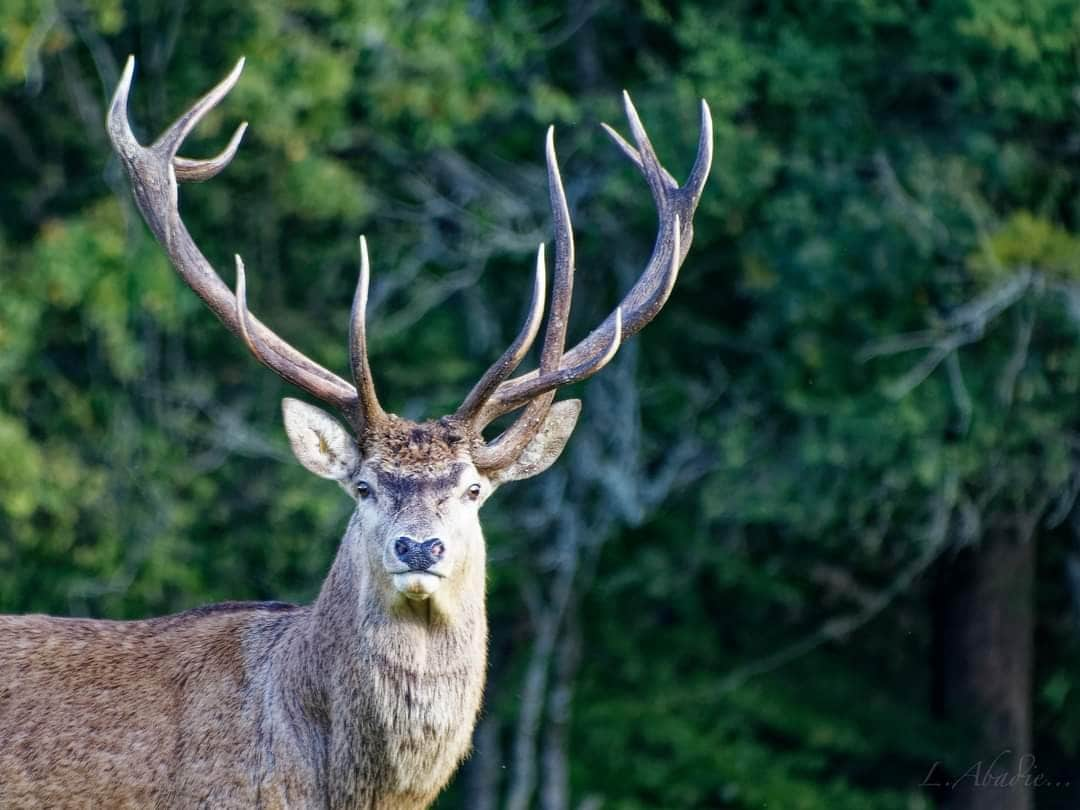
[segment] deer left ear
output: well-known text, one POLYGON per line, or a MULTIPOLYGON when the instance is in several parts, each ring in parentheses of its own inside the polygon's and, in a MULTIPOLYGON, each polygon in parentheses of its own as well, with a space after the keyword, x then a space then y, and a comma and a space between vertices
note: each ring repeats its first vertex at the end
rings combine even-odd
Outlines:
POLYGON ((359 453, 350 434, 339 422, 320 409, 293 398, 286 398, 281 401, 285 427, 294 455, 306 469, 321 477, 341 482, 346 481, 359 462, 359 453))
POLYGON ((558 459, 575 427, 581 410, 581 401, 576 398, 555 403, 551 408, 542 426, 517 459, 505 468, 492 472, 489 477, 493 485, 497 486, 505 482, 526 479, 544 472, 558 459))

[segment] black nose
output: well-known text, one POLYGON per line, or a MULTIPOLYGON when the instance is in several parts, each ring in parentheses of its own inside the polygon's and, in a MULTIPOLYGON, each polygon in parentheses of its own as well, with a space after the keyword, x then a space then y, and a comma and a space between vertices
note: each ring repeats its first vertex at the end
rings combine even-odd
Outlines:
POLYGON ((394 551, 399 560, 409 566, 409 570, 420 571, 425 571, 440 560, 445 555, 445 548, 441 540, 435 537, 423 542, 418 542, 407 536, 400 536, 395 540, 394 551))

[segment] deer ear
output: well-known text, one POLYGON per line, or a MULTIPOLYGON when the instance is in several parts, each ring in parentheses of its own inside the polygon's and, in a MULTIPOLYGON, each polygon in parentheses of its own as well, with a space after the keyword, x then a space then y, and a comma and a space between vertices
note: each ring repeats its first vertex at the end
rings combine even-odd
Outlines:
POLYGON ((356 445, 352 437, 340 423, 320 409, 293 398, 285 398, 282 402, 284 424, 294 455, 306 469, 321 477, 339 481, 345 480, 355 469, 360 459, 356 445))
POLYGON ((507 467, 491 474, 490 479, 495 486, 510 481, 521 480, 540 474, 550 467, 559 457, 575 427, 581 410, 581 400, 571 399, 558 402, 553 405, 535 437, 530 441, 517 459, 507 467))

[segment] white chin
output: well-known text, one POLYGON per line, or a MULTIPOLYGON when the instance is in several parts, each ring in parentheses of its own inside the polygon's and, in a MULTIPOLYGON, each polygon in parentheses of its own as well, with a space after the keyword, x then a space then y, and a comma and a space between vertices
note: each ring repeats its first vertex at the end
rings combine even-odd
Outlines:
POLYGON ((440 578, 433 574, 421 572, 407 572, 393 575, 393 582, 396 589, 409 599, 418 600, 424 600, 428 598, 439 588, 440 578))

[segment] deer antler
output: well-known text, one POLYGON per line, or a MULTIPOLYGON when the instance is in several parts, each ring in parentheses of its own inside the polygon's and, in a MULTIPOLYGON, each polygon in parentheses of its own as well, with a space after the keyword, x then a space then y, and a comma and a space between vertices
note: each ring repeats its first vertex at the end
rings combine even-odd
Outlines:
MULTIPOLYGON (((554 148, 553 130, 548 131, 546 153, 556 249, 556 269, 552 292, 552 307, 538 370, 508 380, 528 349, 519 346, 528 330, 524 328, 511 348, 492 366, 455 414, 468 421, 477 435, 495 418, 527 405, 521 416, 495 440, 473 452, 474 461, 480 469, 495 470, 515 460, 542 425, 557 388, 589 378, 607 364, 623 342, 646 326, 667 302, 693 238, 693 218, 711 165, 713 141, 711 113, 704 99, 701 103, 701 125, 697 155, 686 184, 681 188, 660 162, 628 94, 624 92, 625 110, 637 149, 606 124, 602 126, 645 177, 658 210, 659 230, 651 258, 641 276, 616 309, 584 339, 568 351, 563 351, 572 291, 574 252, 572 228, 554 148)), ((535 317, 535 298, 527 324, 535 317)), ((542 249, 538 257, 538 273, 543 260, 542 249)))
MULTIPOLYGON (((499 416, 524 407, 524 411, 500 437, 475 449, 472 457, 478 469, 493 471, 514 462, 542 426, 558 388, 591 377, 611 360, 621 344, 651 321, 667 301, 693 237, 692 220, 711 166, 712 124, 708 105, 701 101, 701 128, 697 156, 686 185, 680 187, 659 161, 628 94, 624 93, 625 107, 636 149, 605 123, 605 130, 645 177, 658 210, 659 227, 653 253, 642 275, 613 312, 590 334, 567 352, 564 348, 573 288, 574 248, 571 220, 555 152, 553 127, 548 130, 545 150, 555 237, 555 261, 550 310, 538 370, 510 379, 537 337, 542 317, 546 278, 544 245, 538 249, 533 295, 526 320, 514 341, 471 390, 454 417, 479 437, 483 428, 499 416)), ((193 161, 176 154, 190 131, 235 86, 245 62, 241 58, 230 74, 199 100, 151 145, 144 148, 134 137, 126 114, 135 58, 129 57, 108 112, 108 134, 131 180, 136 202, 152 232, 166 251, 179 275, 262 363, 293 384, 341 410, 359 436, 377 429, 388 418, 378 402, 367 356, 365 314, 370 269, 366 241, 360 238, 360 275, 352 307, 349 344, 353 385, 331 372, 290 345, 249 313, 246 303, 246 279, 242 260, 236 256, 237 290, 234 296, 195 244, 178 213, 178 182, 196 182, 213 178, 232 161, 247 125, 241 124, 224 150, 214 158, 193 161)))
POLYGON ((199 121, 227 95, 239 78, 245 62, 242 57, 229 75, 182 114, 151 146, 142 146, 135 138, 126 113, 134 68, 134 57, 129 58, 110 105, 107 120, 108 135, 131 180, 135 200, 145 220, 183 280, 202 299, 232 333, 241 338, 259 361, 293 384, 341 410, 358 433, 371 429, 385 416, 376 398, 366 354, 364 319, 369 270, 366 244, 361 238, 361 270, 352 313, 350 349, 354 386, 320 365, 286 342, 246 310, 244 266, 237 255, 237 295, 231 292, 196 245, 182 221, 178 208, 178 182, 200 182, 214 177, 232 161, 248 124, 241 124, 224 150, 214 158, 194 161, 177 155, 182 143, 199 121))

